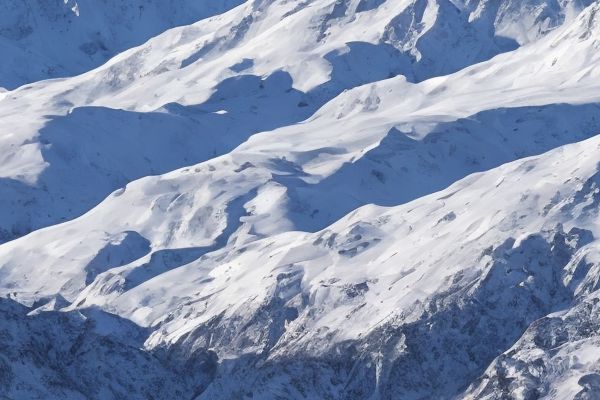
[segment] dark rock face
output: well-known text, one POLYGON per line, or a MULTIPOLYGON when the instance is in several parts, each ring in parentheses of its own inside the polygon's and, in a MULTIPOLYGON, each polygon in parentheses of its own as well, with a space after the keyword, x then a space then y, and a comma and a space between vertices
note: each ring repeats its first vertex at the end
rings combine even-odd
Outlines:
MULTIPOLYGON (((199 399, 231 398, 290 399, 315 398, 340 399, 421 399, 430 398, 449 399, 464 395, 464 390, 474 381, 487 381, 482 397, 486 393, 489 398, 511 398, 509 387, 515 387, 514 380, 503 378, 502 372, 509 356, 501 355, 524 334, 536 347, 548 351, 596 330, 589 318, 593 311, 590 304, 570 318, 585 326, 576 328, 559 319, 544 316, 564 308, 576 300, 564 278, 564 271, 576 253, 592 239, 591 232, 576 227, 567 232, 559 225, 551 232, 530 235, 515 245, 515 239, 509 238, 501 246, 484 252, 488 258, 487 267, 478 278, 470 280, 458 275, 449 280, 447 290, 437 294, 410 313, 399 313, 361 340, 346 342, 331 347, 319 354, 311 354, 310 350, 296 347, 281 331, 275 336, 251 335, 260 332, 276 332, 278 321, 284 321, 282 304, 268 303, 251 320, 254 326, 242 331, 243 341, 234 333, 240 329, 230 320, 216 320, 197 329, 170 350, 195 349, 212 346, 223 349, 261 344, 264 352, 221 361, 214 378, 199 399), (492 361, 496 380, 490 383, 490 371, 483 373, 492 361), (219 332, 217 342, 208 343, 206 338, 215 332, 219 332)), ((527 372, 536 365, 536 378, 528 377, 532 382, 531 396, 542 393, 550 368, 536 362, 532 365, 521 363, 527 372)), ((593 390, 596 381, 591 377, 582 380, 581 400, 593 390)), ((347 289, 355 291, 367 290, 368 283, 347 289)))
POLYGON ((201 390, 214 372, 215 360, 205 355, 187 356, 185 362, 172 358, 167 360, 143 349, 143 342, 148 332, 126 320, 100 311, 90 310, 82 312, 45 312, 27 315, 31 310, 9 299, 0 299, 0 392, 8 399, 36 398, 43 399, 148 399, 189 398, 189 393, 201 390))

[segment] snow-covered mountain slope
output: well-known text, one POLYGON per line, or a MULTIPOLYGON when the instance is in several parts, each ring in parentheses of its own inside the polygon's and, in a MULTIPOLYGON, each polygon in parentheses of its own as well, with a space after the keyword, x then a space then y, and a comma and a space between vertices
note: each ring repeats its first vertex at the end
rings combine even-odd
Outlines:
MULTIPOLYGON (((594 36, 579 39, 579 47, 567 38, 581 38, 588 16, 583 14, 577 21, 536 44, 446 77, 441 77, 415 85, 400 77, 347 91, 326 105, 306 122, 255 135, 232 152, 203 164, 156 177, 148 177, 120 189, 85 216, 68 224, 51 227, 0 247, 5 273, 26 274, 30 294, 49 286, 43 295, 53 294, 62 287, 61 294, 70 299, 94 277, 86 277, 86 264, 124 232, 133 231, 149 242, 152 250, 196 248, 197 252, 226 244, 232 234, 240 228, 259 238, 291 230, 320 230, 357 207, 365 204, 396 205, 439 190, 466 175, 591 136, 600 131, 598 81, 593 70, 579 79, 572 78, 591 57, 596 57, 594 36), (52 264, 59 268, 62 279, 49 279, 24 269, 22 263, 52 273, 52 264), (552 84, 554 76, 570 76, 558 92, 552 84), (555 62, 566 50, 570 51, 568 62, 555 62), (59 241, 61 251, 54 251, 47 243, 59 241), (80 246, 82 230, 87 230, 85 247, 80 246), (64 257, 81 260, 65 266, 64 257), (495 71, 506 71, 505 76, 497 74, 490 78, 495 71), (542 51, 549 59, 538 59, 542 51), (41 248, 35 252, 30 251, 31 246, 41 248), (337 207, 327 206, 333 201, 337 207)), ((13 281, 5 279, 0 285, 13 289, 13 281)), ((145 254, 136 254, 135 260, 145 254)))
MULTIPOLYGON (((33 228, 43 227, 82 214, 116 189, 124 187, 128 182, 145 176, 163 173, 225 153, 257 131, 266 130, 307 118, 311 107, 297 107, 303 97, 301 93, 291 89, 285 74, 274 74, 264 79, 249 77, 229 80, 219 86, 213 97, 199 107, 186 107, 171 103, 149 114, 103 107, 77 107, 64 116, 43 116, 46 121, 41 129, 26 127, 26 131, 36 131, 35 139, 21 143, 19 151, 3 153, 3 157, 7 176, 0 179, 0 185, 5 195, 0 201, 5 207, 0 213, 3 217, 0 226, 0 240, 4 241, 28 232, 33 228), (234 90, 243 90, 245 97, 236 96, 234 90), (19 175, 22 170, 33 173, 27 176, 19 175), (15 214, 11 210, 19 207, 23 212, 15 214), (276 114, 266 119, 266 111, 276 114), (229 94, 229 98, 219 98, 222 93, 229 94), (231 114, 224 109, 234 109, 231 114)), ((15 120, 16 129, 22 129, 24 124, 14 108, 10 106, 11 114, 7 122, 7 133, 11 132, 11 119, 15 120)), ((13 148, 14 142, 21 139, 16 136, 4 136, 6 148, 13 148)))
MULTIPOLYGON (((68 333, 63 342, 42 336, 40 347, 60 356, 23 355, 25 368, 7 373, 12 397, 25 395, 120 398, 128 381, 134 381, 132 395, 202 399, 243 398, 275 399, 592 398, 598 393, 595 312, 599 277, 600 53, 600 3, 589 1, 347 1, 251 1, 213 18, 165 32, 140 47, 123 52, 101 67, 74 78, 38 82, 0 95, 2 222, 5 240, 35 231, 0 246, 0 293, 31 308, 6 302, 14 328, 35 338, 51 324, 68 333), (108 392, 86 390, 114 381, 110 376, 84 374, 84 388, 76 387, 75 369, 96 366, 125 377, 108 392), (80 341, 103 343, 71 361, 59 361, 80 341), (59 370, 59 387, 34 382, 53 380, 59 370)), ((5 345, 24 349, 30 341, 8 334, 5 345)))
MULTIPOLYGON (((336 398, 366 398, 375 392, 383 398, 450 397, 478 376, 499 350, 507 349, 532 322, 597 289, 597 270, 593 255, 597 244, 598 136, 578 144, 569 145, 536 158, 517 161, 494 170, 470 176, 443 191, 391 209, 367 205, 323 231, 311 234, 290 232, 239 245, 240 240, 184 266, 154 277, 156 268, 183 261, 192 249, 167 252, 103 273, 73 304, 85 308, 95 303, 142 324, 152 326, 153 333, 145 345, 180 352, 215 351, 224 367, 200 398, 224 398, 247 390, 259 398, 293 398, 316 397, 329 393, 336 398)), ((133 234, 102 253, 110 262, 126 248, 135 248, 133 234)))
MULTIPOLYGON (((22 235, 32 230, 79 216, 126 183, 149 174, 159 174, 225 153, 258 131, 272 129, 303 120, 328 101, 349 88, 401 74, 413 81, 454 71, 514 47, 517 39, 521 44, 536 41, 554 27, 569 23, 586 2, 505 2, 500 8, 486 2, 452 3, 448 1, 388 1, 384 2, 319 0, 308 2, 250 1, 222 15, 161 34, 140 47, 126 51, 99 68, 72 79, 39 82, 0 95, 0 161, 0 184, 3 192, 0 240, 5 241, 22 235), (170 141, 152 134, 143 152, 133 147, 148 124, 159 126, 172 122, 178 140, 170 141), (514 27, 514 20, 526 12, 537 17, 521 21, 521 31, 514 27), (173 154, 173 160, 166 162, 160 154, 173 154), (16 215, 9 211, 14 206, 25 211, 16 215), (122 132, 119 136, 105 134, 115 130, 122 132), (78 171, 66 180, 66 171, 78 171), (251 102, 245 96, 261 98, 251 102), (172 102, 183 106, 168 107, 172 102), (104 108, 126 110, 113 112, 104 108), (222 143, 222 132, 228 132, 222 143), (70 150, 64 150, 66 139, 70 150)), ((145 8, 150 16, 163 15, 193 17, 195 13, 181 11, 187 3, 151 2, 145 8), (161 13, 152 11, 157 7, 166 7, 161 13)), ((108 18, 115 14, 116 2, 95 3, 108 18)), ((130 25, 156 28, 161 25, 142 22, 130 25)), ((188 5, 206 13, 202 2, 188 5)), ((70 41, 55 40, 72 49, 70 41)), ((126 18, 133 5, 118 17, 126 18)), ((80 2, 80 19, 85 4, 80 2)), ((45 5, 32 10, 46 10, 45 5)), ((217 7, 232 5, 226 2, 217 7)))
POLYGON ((0 10, 0 52, 4 60, 0 65, 0 87, 11 89, 37 80, 67 76, 82 73, 105 62, 111 57, 133 46, 141 44, 152 37, 174 26, 186 25, 206 17, 221 13, 240 4, 242 0, 82 0, 3 0, 0 10))
MULTIPOLYGON (((164 299, 182 295, 180 285, 166 286, 184 276, 198 294, 185 299, 184 307, 171 312, 148 342, 151 347, 170 335, 176 346, 221 348, 224 358, 230 358, 232 349, 246 355, 249 348, 258 353, 259 371, 249 375, 243 357, 240 363, 216 379, 202 398, 217 398, 247 388, 260 398, 303 398, 331 392, 334 398, 450 398, 481 373, 495 352, 507 349, 534 320, 563 307, 586 293, 597 290, 597 257, 582 258, 597 248, 597 187, 598 141, 597 137, 581 144, 568 146, 540 157, 517 162, 462 181, 440 193, 391 209, 366 207, 317 234, 284 234, 245 246, 242 253, 224 252, 173 271, 118 298, 114 303, 128 308, 144 299, 145 310, 129 308, 133 318, 164 307, 164 299), (233 298, 246 299, 238 306, 230 303, 233 298), (152 296, 154 284, 158 291, 156 297, 152 296)), ((597 366, 592 358, 586 367, 570 373, 575 381, 597 366)), ((500 398, 501 391, 489 391, 490 398, 500 398)), ((540 381, 554 378, 538 371, 540 381)))

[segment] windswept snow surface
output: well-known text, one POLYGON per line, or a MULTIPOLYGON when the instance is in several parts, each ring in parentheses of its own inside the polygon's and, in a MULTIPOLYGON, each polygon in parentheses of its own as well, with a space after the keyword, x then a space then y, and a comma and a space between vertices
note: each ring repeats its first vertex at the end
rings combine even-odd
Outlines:
POLYGON ((3 59, 0 69, 0 87, 13 89, 24 84, 44 79, 68 76, 82 73, 105 62, 111 57, 133 46, 138 45, 169 28, 192 23, 200 19, 226 11, 242 3, 242 0, 21 0, 3 0, 0 18, 0 49, 3 59))
POLYGON ((2 327, 0 358, 0 389, 6 398, 107 399, 235 399, 593 399, 600 396, 598 297, 600 266, 600 2, 588 0, 346 0, 214 2, 102 1, 8 2, 10 12, 0 18, 0 53, 20 55, 0 68, 10 90, 0 92, 0 280, 2 327), (97 29, 104 47, 97 57, 81 57, 87 35, 97 29), (65 56, 58 75, 40 75, 38 69, 65 56), (26 56, 28 69, 14 69, 26 56))

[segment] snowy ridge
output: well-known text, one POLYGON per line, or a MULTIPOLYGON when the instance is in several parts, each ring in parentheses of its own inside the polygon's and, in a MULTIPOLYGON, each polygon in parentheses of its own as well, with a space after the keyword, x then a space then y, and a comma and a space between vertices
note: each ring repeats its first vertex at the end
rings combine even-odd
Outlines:
MULTIPOLYGON (((52 323, 69 333, 62 342, 43 336, 56 354, 78 354, 80 343, 102 342, 76 362, 86 367, 124 368, 134 398, 181 396, 198 399, 247 398, 274 399, 593 398, 598 389, 595 316, 598 281, 600 106, 598 1, 333 1, 257 1, 218 4, 223 14, 167 31, 76 77, 37 82, 0 94, 0 187, 4 194, 0 216, 0 293, 16 329, 32 334, 52 323)), ((2 384, 11 398, 28 395, 49 398, 120 398, 127 382, 85 374, 81 387, 76 385, 71 364, 35 355, 21 371, 4 362, 2 384), (54 386, 45 383, 58 367, 61 377, 54 386)), ((186 22, 166 10, 172 22, 160 29, 186 22)), ((20 357, 0 350, 0 361, 20 357)), ((107 0, 101 8, 107 14, 116 3, 107 0)), ((217 13, 190 2, 200 13, 217 13)), ((5 343, 24 344, 9 334, 5 343)), ((78 1, 80 18, 86 2, 78 1)))
POLYGON ((0 67, 0 87, 13 89, 24 84, 44 79, 76 75, 103 63, 116 54, 132 46, 140 44, 170 27, 188 24, 202 18, 223 12, 241 3, 235 0, 201 1, 188 0, 180 1, 135 0, 126 2, 117 0, 5 0, 0 18, 0 50, 6 59, 0 67))
MULTIPOLYGON (((97 69, 68 80, 44 81, 4 94, 1 108, 0 177, 3 190, 9 193, 2 208, 23 207, 26 211, 17 215, 7 212, 3 215, 0 236, 5 241, 39 228, 79 216, 126 183, 149 174, 159 174, 225 153, 254 133, 301 121, 346 89, 401 74, 413 80, 454 71, 510 48, 496 44, 496 18, 522 12, 514 5, 501 13, 493 7, 466 5, 461 9, 449 2, 384 2, 375 6, 367 2, 316 1, 309 3, 251 1, 217 17, 165 32, 141 46, 124 52, 97 69), (131 146, 136 137, 108 137, 103 133, 117 126, 133 125, 131 131, 140 132, 148 125, 174 124, 177 138, 174 142, 160 130, 149 141, 144 155, 131 146), (93 153, 82 157, 65 150, 65 131, 77 135, 68 140, 94 141, 93 153), (209 139, 213 149, 198 150, 205 142, 197 137, 227 132, 225 139, 209 139), (238 93, 252 93, 264 100, 250 106, 238 93), (67 185, 62 178, 66 171, 83 171, 67 185), (179 161, 166 162, 159 156, 165 149, 179 161), (308 39, 298 40, 288 32, 298 32, 308 39), (30 115, 26 123, 21 119, 21 112, 30 115), (181 147, 191 149, 180 158, 181 147), (406 35, 414 35, 413 39, 399 40, 406 35), (402 22, 407 18, 413 21, 410 26, 402 22), (132 156, 140 159, 130 166, 132 156), (175 102, 184 107, 167 107, 175 102), (111 112, 113 108, 127 112, 111 112), (453 51, 443 51, 449 45, 453 51)), ((561 7, 554 7, 547 21, 564 21, 566 11, 581 3, 566 3, 561 7)))

